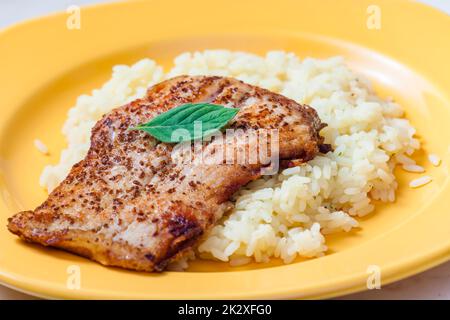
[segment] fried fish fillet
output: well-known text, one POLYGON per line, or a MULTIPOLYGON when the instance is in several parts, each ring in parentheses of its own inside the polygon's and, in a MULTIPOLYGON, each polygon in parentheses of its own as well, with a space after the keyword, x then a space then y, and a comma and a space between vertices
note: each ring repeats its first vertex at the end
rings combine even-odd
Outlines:
POLYGON ((49 196, 47 200, 33 211, 21 212, 8 219, 8 229, 25 240, 66 250, 91 259, 105 265, 143 271, 163 271, 170 261, 177 259, 194 247, 229 207, 229 199, 237 189, 260 176, 261 170, 269 165, 261 161, 227 162, 205 161, 224 151, 224 146, 233 153, 242 149, 250 151, 250 133, 277 129, 279 141, 276 155, 281 162, 296 159, 297 163, 312 159, 324 144, 318 132, 325 126, 312 108, 297 103, 285 97, 231 78, 207 76, 180 76, 150 87, 145 97, 118 108, 105 115, 93 128, 91 136, 91 146, 86 157, 72 168, 70 174, 49 196), (202 145, 199 152, 186 155, 175 150, 174 144, 161 143, 145 132, 127 130, 133 126, 147 122, 158 115, 181 104, 207 102, 240 109, 237 115, 228 125, 228 129, 240 129, 229 139, 212 139, 202 145), (247 144, 239 144, 234 137, 249 137, 247 144), (197 161, 201 155, 203 161, 197 161))

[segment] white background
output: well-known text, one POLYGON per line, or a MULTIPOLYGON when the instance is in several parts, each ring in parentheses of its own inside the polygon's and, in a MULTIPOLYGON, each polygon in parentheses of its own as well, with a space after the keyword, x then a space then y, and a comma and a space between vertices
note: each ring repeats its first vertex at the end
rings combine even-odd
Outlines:
MULTIPOLYGON (((343 298, 360 299, 450 299, 450 262, 423 273, 410 278, 382 288, 381 290, 373 290, 351 295, 343 298)), ((81 5, 105 2, 109 0, 4 0, 0 0, 0 29, 20 21, 57 11, 63 11, 70 5, 81 5)), ((31 297, 4 287, 0 286, 0 299, 30 299, 31 297)), ((422 0, 420 1, 436 7, 450 14, 450 0, 422 0)), ((159 0, 162 1, 171 1, 169 0, 159 0)))

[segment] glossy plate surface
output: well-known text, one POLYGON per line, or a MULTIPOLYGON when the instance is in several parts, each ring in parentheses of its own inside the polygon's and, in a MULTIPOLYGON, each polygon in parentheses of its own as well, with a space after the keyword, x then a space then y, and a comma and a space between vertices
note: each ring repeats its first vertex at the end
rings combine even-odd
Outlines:
POLYGON ((365 289, 368 266, 380 266, 382 283, 386 284, 424 270, 450 258, 450 188, 448 176, 450 129, 450 17, 424 5, 400 0, 377 0, 377 7, 370 7, 373 1, 359 0, 324 1, 310 0, 250 0, 242 1, 216 0, 213 5, 209 0, 157 0, 124 2, 81 9, 81 30, 66 29, 68 14, 63 13, 21 24, 0 33, 0 193, 0 281, 9 286, 43 297, 77 298, 306 298, 328 297, 365 289), (85 259, 63 252, 24 243, 8 232, 5 226, 7 218, 19 210, 35 208, 47 195, 38 185, 39 174, 47 163, 56 163, 64 143, 60 130, 66 114, 78 95, 89 92, 109 79, 112 65, 134 62, 147 56, 168 67, 174 56, 188 50, 222 48, 260 53, 275 49, 292 51, 303 57, 310 56, 322 58, 337 55, 345 56, 352 68, 373 80, 378 93, 384 97, 391 96, 401 103, 423 143, 423 150, 415 156, 433 178, 433 182, 420 189, 409 189, 408 183, 415 175, 398 171, 399 189, 396 204, 378 206, 376 212, 360 221, 362 228, 349 234, 328 236, 329 252, 325 257, 283 265, 276 261, 268 265, 251 265, 233 269, 222 263, 196 261, 187 272, 167 272, 159 274, 139 273, 104 267, 85 259), (81 270, 81 289, 72 291, 67 285, 73 265, 81 270), (52 154, 46 158, 33 147, 34 138, 44 140, 52 154), (443 160, 440 167, 435 168, 425 160, 428 152, 437 153, 443 160), (368 19, 379 13, 381 20, 380 30, 368 28, 368 19))

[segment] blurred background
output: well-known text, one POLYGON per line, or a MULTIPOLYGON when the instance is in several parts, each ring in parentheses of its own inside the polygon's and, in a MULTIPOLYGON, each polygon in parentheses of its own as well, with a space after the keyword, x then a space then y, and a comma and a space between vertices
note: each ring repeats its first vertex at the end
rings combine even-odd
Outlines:
MULTIPOLYGON (((73 5, 78 5, 80 6, 98 3, 115 2, 119 1, 107 0, 29 0, 0 0, 0 29, 14 23, 31 18, 59 11, 65 11, 68 6, 73 5)), ((426 3, 450 14, 450 0, 421 0, 417 2, 421 2, 426 3)), ((373 0, 374 4, 376 4, 376 0, 373 0)), ((171 1, 169 0, 159 0, 162 1, 171 1)), ((213 4, 214 0, 210 2, 213 4)))

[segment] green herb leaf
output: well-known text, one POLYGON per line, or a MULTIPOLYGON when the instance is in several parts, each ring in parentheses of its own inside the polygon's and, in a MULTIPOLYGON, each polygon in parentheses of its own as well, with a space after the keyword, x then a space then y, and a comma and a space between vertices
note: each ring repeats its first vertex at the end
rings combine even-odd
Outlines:
POLYGON ((227 124, 237 114, 239 110, 235 108, 228 108, 220 105, 205 103, 188 103, 174 108, 153 118, 150 122, 130 128, 130 130, 143 130, 162 142, 171 143, 196 140, 217 131, 227 124))

